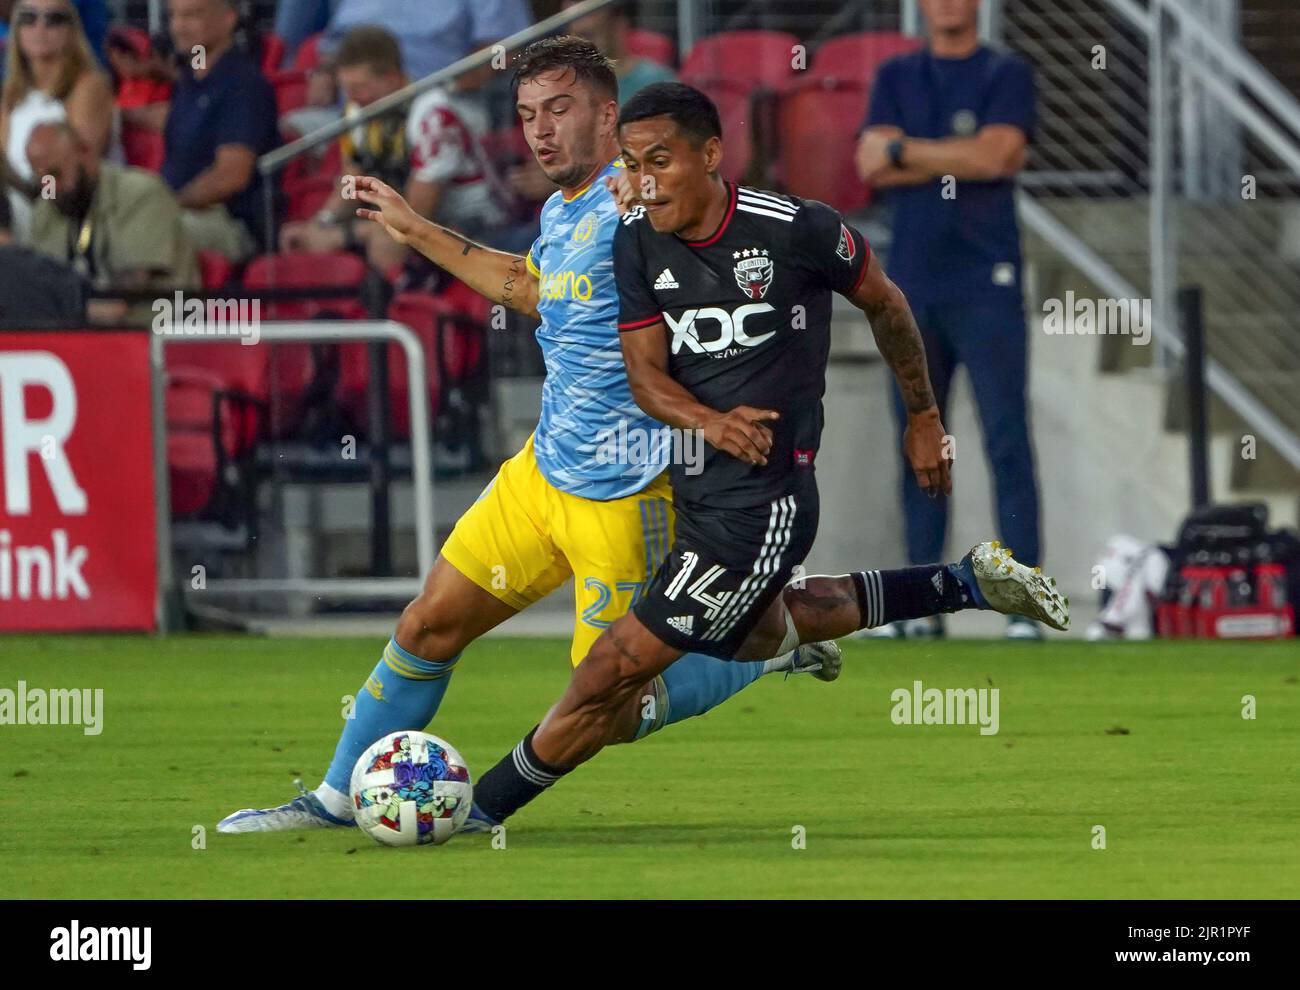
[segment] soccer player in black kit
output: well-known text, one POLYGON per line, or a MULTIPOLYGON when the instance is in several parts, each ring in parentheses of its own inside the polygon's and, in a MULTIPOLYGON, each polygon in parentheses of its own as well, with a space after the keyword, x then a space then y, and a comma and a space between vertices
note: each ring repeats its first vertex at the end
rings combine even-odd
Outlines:
POLYGON ((702 431, 708 450, 698 474, 677 463, 670 468, 677 519, 673 549, 634 608, 605 631, 579 665, 564 695, 536 728, 478 782, 469 830, 481 830, 501 821, 607 744, 622 741, 647 685, 682 654, 696 650, 730 660, 774 656, 804 642, 832 639, 887 622, 974 607, 1033 616, 1060 630, 1068 625, 1068 603, 1040 571, 1022 566, 996 543, 981 543, 957 563, 789 579, 811 548, 819 519, 815 464, 822 426, 832 291, 844 295, 868 316, 880 353, 896 377, 909 409, 904 451, 923 490, 948 493, 951 486, 942 425, 928 378, 922 342, 906 299, 883 272, 862 235, 825 204, 738 186, 719 177, 722 148, 718 111, 704 93, 680 83, 660 83, 641 90, 625 104, 618 122, 623 161, 642 202, 623 216, 614 244, 622 348, 634 397, 643 410, 673 428, 702 431))

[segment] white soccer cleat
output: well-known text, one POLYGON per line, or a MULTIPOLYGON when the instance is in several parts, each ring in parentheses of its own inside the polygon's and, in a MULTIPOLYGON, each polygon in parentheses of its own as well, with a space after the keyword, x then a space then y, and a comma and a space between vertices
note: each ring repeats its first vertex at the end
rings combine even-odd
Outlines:
POLYGON ((295 831, 333 827, 355 827, 355 821, 342 819, 330 813, 315 795, 305 789, 300 781, 295 780, 301 795, 282 806, 265 809, 242 809, 224 818, 217 824, 217 832, 226 834, 295 831))
POLYGON ((1069 627, 1069 602, 1056 589, 1055 580, 1043 574, 1040 567, 1030 568, 1014 560, 1010 549, 1004 547, 997 541, 980 543, 972 548, 954 569, 968 589, 973 582, 978 591, 977 604, 1007 615, 1018 615, 1038 620, 1059 631, 1069 627))

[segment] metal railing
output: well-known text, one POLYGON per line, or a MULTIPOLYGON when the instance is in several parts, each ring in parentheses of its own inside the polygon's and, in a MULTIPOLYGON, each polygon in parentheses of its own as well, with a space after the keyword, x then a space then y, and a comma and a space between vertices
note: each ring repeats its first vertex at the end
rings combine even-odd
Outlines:
MULTIPOLYGON (((315 578, 307 577, 209 579, 204 594, 216 595, 281 593, 326 598, 385 600, 397 595, 416 595, 434 562, 434 501, 428 380, 424 351, 418 336, 410 328, 391 320, 325 322, 266 322, 259 325, 260 343, 248 345, 238 336, 215 336, 202 330, 178 330, 153 336, 152 360, 154 369, 157 438, 165 437, 165 425, 161 419, 164 346, 189 342, 212 343, 223 342, 233 347, 291 342, 394 341, 401 346, 407 363, 411 459, 418 576, 406 577, 315 578)), ((173 588, 171 568, 171 535, 167 511, 159 511, 159 588, 173 588)), ((155 440, 159 507, 168 506, 165 441, 155 440)))
POLYGON ((1207 382, 1217 396, 1296 468, 1300 468, 1300 411, 1292 398, 1300 388, 1300 263, 1281 254, 1285 225, 1300 205, 1300 105, 1234 41, 1236 13, 1232 0, 1006 0, 1001 5, 1002 42, 1034 63, 1039 83, 1039 124, 1023 179, 1022 216, 1026 225, 1106 291, 1117 286, 1152 300, 1155 342, 1164 365, 1183 354, 1173 296, 1179 284, 1203 285, 1208 349, 1207 382))

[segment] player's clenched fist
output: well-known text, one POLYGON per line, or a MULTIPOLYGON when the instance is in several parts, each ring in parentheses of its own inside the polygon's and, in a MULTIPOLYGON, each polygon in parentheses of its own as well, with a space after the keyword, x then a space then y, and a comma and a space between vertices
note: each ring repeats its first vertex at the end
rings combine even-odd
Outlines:
POLYGON ((374 208, 358 208, 355 213, 359 218, 372 220, 380 224, 397 243, 405 245, 423 220, 396 190, 380 180, 369 176, 357 176, 355 182, 356 197, 374 208))
POLYGON ((767 455, 771 450, 773 441, 771 431, 765 422, 779 420, 779 412, 746 406, 739 406, 726 413, 719 413, 704 423, 703 430, 704 438, 712 446, 750 464, 762 466, 767 464, 767 455))
POLYGON ((919 486, 931 496, 951 494, 951 457, 946 445, 946 435, 937 409, 932 407, 926 411, 909 415, 904 437, 904 449, 919 486))

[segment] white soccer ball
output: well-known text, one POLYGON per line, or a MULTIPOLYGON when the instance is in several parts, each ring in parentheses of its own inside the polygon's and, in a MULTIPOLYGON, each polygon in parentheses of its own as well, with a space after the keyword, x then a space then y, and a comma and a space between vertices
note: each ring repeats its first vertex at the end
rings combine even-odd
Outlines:
POLYGON ((387 735, 367 748, 355 765, 351 777, 351 792, 357 825, 379 843, 397 846, 444 843, 459 829, 470 812, 473 792, 469 770, 460 754, 449 743, 433 735, 414 730, 403 730, 387 735))

